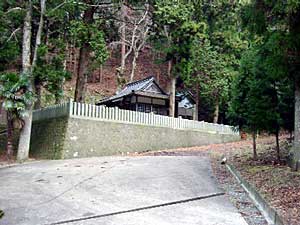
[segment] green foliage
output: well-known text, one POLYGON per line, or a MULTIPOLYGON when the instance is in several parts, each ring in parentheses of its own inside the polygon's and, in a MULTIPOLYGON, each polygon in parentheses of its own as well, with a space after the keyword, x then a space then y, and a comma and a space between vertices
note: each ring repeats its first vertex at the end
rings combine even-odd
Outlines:
POLYGON ((196 41, 193 50, 193 61, 194 65, 193 66, 194 72, 192 76, 186 80, 192 83, 196 82, 199 83, 202 95, 209 97, 221 97, 221 101, 224 97, 224 100, 227 99, 229 86, 230 77, 232 74, 226 68, 227 64, 226 60, 223 55, 220 54, 212 47, 207 39, 201 41, 196 41))
POLYGON ((3 71, 15 65, 20 55, 21 45, 21 30, 22 26, 23 10, 12 10, 10 9, 19 5, 14 1, 6 1, 0 3, 0 34, 1 32, 0 41, 0 71, 3 71))
POLYGON ((167 1, 156 1, 154 7, 154 16, 153 20, 155 24, 155 38, 160 44, 160 48, 162 44, 164 46, 162 48, 166 55, 165 61, 172 61, 173 64, 172 71, 173 76, 177 76, 185 74, 187 75, 192 72, 191 51, 195 38, 202 37, 206 27, 205 23, 199 22, 193 20, 193 16, 194 10, 193 5, 189 4, 184 1, 173 1, 169 0, 167 1))
POLYGON ((162 24, 165 25, 170 26, 170 29, 176 29, 180 27, 183 23, 188 22, 189 22, 193 14, 194 9, 192 4, 187 4, 183 1, 173 1, 169 0, 171 1, 156 1, 155 8, 155 15, 154 15, 157 19, 159 18, 157 25, 161 26, 162 24))
POLYGON ((49 47, 45 45, 40 45, 38 51, 38 55, 36 67, 34 69, 33 74, 35 79, 35 83, 42 86, 58 99, 63 98, 63 91, 62 86, 66 79, 68 79, 71 77, 70 73, 65 70, 63 64, 65 56, 64 48, 65 49, 64 45, 60 43, 56 40, 56 47, 51 50, 56 53, 52 54, 49 53, 49 47))
POLYGON ((75 42, 77 47, 81 47, 85 45, 84 44, 88 43, 90 47, 91 47, 93 52, 92 61, 97 64, 98 64, 98 66, 102 64, 107 60, 108 56, 108 52, 106 47, 106 43, 104 38, 104 34, 100 28, 99 30, 99 28, 101 24, 93 23, 95 24, 87 24, 82 21, 75 20, 77 21, 71 21, 70 34, 71 36, 75 42))
POLYGON ((291 129, 291 110, 292 106, 291 95, 292 90, 291 85, 291 80, 286 79, 279 82, 287 68, 278 64, 283 61, 281 59, 278 55, 278 51, 273 51, 274 47, 272 49, 267 42, 266 45, 262 45, 254 46, 245 53, 241 61, 240 72, 235 78, 232 88, 232 98, 230 102, 229 112, 229 116, 233 124, 237 125, 242 129, 254 132, 259 131, 267 131, 271 133, 275 133, 279 131, 280 127, 291 129), (279 68, 282 70, 274 71, 272 67, 279 68))
POLYGON ((0 76, 0 97, 3 103, 2 103, 4 108, 8 111, 19 113, 25 110, 26 105, 30 103, 34 98, 34 94, 31 92, 27 91, 27 89, 29 85, 29 81, 27 76, 20 75, 16 73, 11 72, 7 72, 5 73, 1 73, 0 76))
POLYGON ((299 70, 299 57, 298 53, 300 48, 299 34, 300 26, 299 16, 300 8, 299 1, 274 1, 262 0, 264 1, 253 0, 243 7, 242 14, 243 25, 248 30, 249 38, 252 44, 251 49, 245 54, 241 63, 240 74, 235 79, 232 94, 232 100, 230 104, 230 117, 235 119, 233 121, 243 127, 271 132, 275 133, 281 126, 291 131, 293 128, 293 97, 293 81, 299 70))
POLYGON ((192 72, 183 76, 186 86, 192 89, 196 93, 196 88, 200 89, 201 102, 208 102, 214 106, 219 105, 220 107, 220 111, 225 112, 227 109, 227 104, 229 97, 230 88, 233 77, 238 73, 239 61, 244 50, 248 48, 248 43, 245 38, 245 33, 241 31, 241 27, 239 18, 239 14, 241 7, 240 1, 213 1, 203 0, 201 1, 188 1, 194 10, 195 11, 191 11, 193 19, 205 25, 204 33, 196 38, 193 43, 191 48, 192 50, 191 64, 192 72))

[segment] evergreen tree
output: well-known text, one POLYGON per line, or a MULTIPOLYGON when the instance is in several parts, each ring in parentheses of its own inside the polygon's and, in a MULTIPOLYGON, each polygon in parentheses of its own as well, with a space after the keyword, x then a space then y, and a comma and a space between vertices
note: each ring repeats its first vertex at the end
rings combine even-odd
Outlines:
POLYGON ((294 86, 294 112, 295 116, 294 129, 294 145, 293 150, 291 153, 291 166, 295 169, 299 169, 300 161, 300 110, 300 81, 299 64, 300 58, 299 54, 300 46, 300 1, 278 1, 252 0, 245 7, 242 14, 243 20, 250 33, 250 37, 254 40, 262 40, 262 52, 268 57, 264 57, 264 68, 267 76, 271 79, 275 80, 275 86, 280 86, 276 83, 284 82, 288 80, 293 80, 294 86))
POLYGON ((168 75, 171 81, 170 88, 170 102, 169 115, 173 117, 175 116, 175 95, 176 79, 184 74, 188 74, 192 72, 191 67, 191 51, 195 38, 204 33, 205 23, 198 22, 193 19, 194 6, 185 1, 175 1, 169 0, 167 1, 155 1, 154 8, 154 17, 153 17, 155 33, 155 38, 160 44, 160 48, 165 50, 165 57, 164 61, 168 62, 169 66, 168 71, 168 75))

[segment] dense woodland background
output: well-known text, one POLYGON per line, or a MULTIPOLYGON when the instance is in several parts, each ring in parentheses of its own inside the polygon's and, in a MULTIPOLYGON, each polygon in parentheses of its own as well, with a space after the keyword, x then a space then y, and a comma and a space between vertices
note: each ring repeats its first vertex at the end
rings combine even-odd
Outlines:
POLYGON ((0 59, 1 85, 0 94, 4 107, 8 113, 8 155, 13 154, 10 141, 12 129, 18 120, 21 133, 18 154, 20 160, 28 158, 32 114, 32 110, 73 98, 79 102, 95 102, 103 97, 111 95, 126 83, 151 75, 155 76, 160 85, 170 94, 170 116, 174 116, 175 89, 189 90, 194 95, 197 105, 198 119, 216 123, 225 123, 237 126, 244 131, 251 132, 253 136, 254 159, 256 158, 255 141, 258 132, 267 132, 276 136, 278 159, 280 159, 278 138, 280 130, 294 131, 294 150, 291 157, 300 158, 300 121, 300 87, 299 77, 300 29, 300 2, 296 0, 273 1, 265 0, 150 0, 143 1, 117 0, 85 0, 81 1, 61 0, 41 0, 17 1, 0 1, 0 59))

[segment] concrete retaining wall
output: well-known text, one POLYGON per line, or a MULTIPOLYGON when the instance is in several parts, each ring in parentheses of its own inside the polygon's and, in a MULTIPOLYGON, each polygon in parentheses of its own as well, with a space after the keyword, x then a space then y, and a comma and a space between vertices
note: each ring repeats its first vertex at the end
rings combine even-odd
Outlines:
POLYGON ((44 120, 42 121, 35 121, 33 124, 33 130, 31 138, 31 155, 35 157, 51 159, 60 159, 81 157, 104 156, 132 152, 138 152, 150 150, 159 150, 172 148, 196 146, 210 144, 236 141, 240 138, 238 135, 224 134, 220 134, 216 132, 206 132, 188 129, 175 129, 171 128, 127 123, 110 121, 102 121, 90 119, 83 119, 68 117, 44 120))
POLYGON ((62 159, 65 148, 65 137, 67 130, 68 121, 68 117, 60 117, 56 118, 49 119, 36 121, 33 122, 32 127, 30 147, 30 157, 36 157, 46 159, 62 159))

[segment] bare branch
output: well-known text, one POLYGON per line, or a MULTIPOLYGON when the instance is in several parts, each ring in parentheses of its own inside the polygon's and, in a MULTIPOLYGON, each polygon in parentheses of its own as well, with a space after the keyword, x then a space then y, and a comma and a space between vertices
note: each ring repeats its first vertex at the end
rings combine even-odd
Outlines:
POLYGON ((16 41, 17 41, 16 33, 21 30, 20 26, 19 28, 15 29, 11 34, 9 38, 8 38, 6 42, 9 42, 14 36, 16 41))
POLYGON ((34 68, 36 64, 37 56, 37 54, 38 48, 41 43, 41 38, 44 22, 44 15, 46 7, 46 0, 40 0, 40 9, 41 9, 39 25, 38 30, 36 36, 36 40, 35 45, 34 54, 32 62, 32 68, 34 68))
POLYGON ((103 8, 110 7, 114 6, 115 4, 111 2, 113 1, 101 2, 97 3, 99 4, 93 4, 78 2, 75 1, 74 3, 77 3, 79 5, 84 5, 90 7, 97 7, 95 8, 99 7, 103 8))
POLYGON ((12 8, 6 11, 5 14, 8 14, 14 11, 19 11, 17 10, 23 11, 24 9, 20 7, 15 7, 13 8, 12 8))
MULTIPOLYGON (((109 48, 116 48, 114 47, 122 44, 122 41, 117 41, 109 43, 109 48)), ((126 47, 127 46, 131 46, 130 45, 125 42, 126 47)))
POLYGON ((66 1, 65 1, 61 3, 54 8, 49 11, 51 13, 56 10, 63 6, 65 3, 66 5, 66 1))

